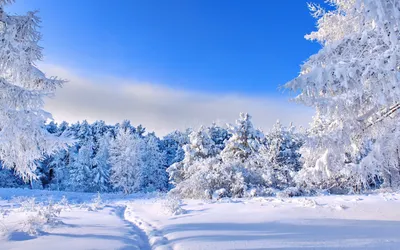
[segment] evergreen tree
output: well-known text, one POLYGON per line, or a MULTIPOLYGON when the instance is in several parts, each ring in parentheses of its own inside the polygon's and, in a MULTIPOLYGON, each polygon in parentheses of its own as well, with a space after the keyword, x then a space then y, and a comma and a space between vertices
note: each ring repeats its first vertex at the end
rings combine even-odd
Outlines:
POLYGON ((143 165, 144 189, 150 191, 163 191, 167 190, 168 186, 168 175, 166 171, 166 153, 160 149, 160 141, 154 134, 150 134, 145 137, 145 147, 143 157, 143 165))
POLYGON ((299 150, 303 143, 303 138, 302 134, 295 132, 295 127, 291 126, 287 128, 281 125, 278 120, 271 131, 267 134, 265 143, 261 148, 259 152, 258 159, 262 159, 260 164, 264 167, 268 169, 266 172, 264 177, 267 183, 267 185, 273 188, 283 189, 295 185, 293 180, 297 173, 301 169, 300 156, 299 150))
POLYGON ((26 181, 36 179, 35 171, 36 167, 35 160, 40 159, 45 155, 65 147, 65 138, 52 136, 45 128, 44 122, 52 116, 43 110, 43 98, 53 95, 56 89, 63 84, 63 81, 56 78, 49 78, 33 65, 42 58, 42 49, 38 44, 41 36, 38 30, 40 20, 33 11, 23 16, 10 15, 4 12, 4 5, 13 1, 1 0, 0 5, 0 116, 0 158, 5 168, 12 169, 26 181))
POLYGON ((169 174, 171 183, 175 185, 184 180, 191 177, 194 173, 194 172, 198 171, 196 162, 203 161, 204 159, 216 156, 219 152, 218 149, 208 133, 208 132, 202 125, 198 130, 194 131, 189 134, 189 143, 183 147, 184 153, 184 159, 171 165, 167 170, 169 174))
POLYGON ((184 153, 183 146, 189 143, 189 136, 188 136, 191 132, 190 128, 187 131, 183 132, 177 131, 177 130, 165 136, 161 142, 161 146, 163 151, 165 151, 166 155, 166 166, 168 167, 175 163, 183 160, 184 158, 184 153))
POLYGON ((228 140, 224 149, 221 153, 221 156, 224 162, 235 161, 244 162, 254 153, 258 151, 264 137, 263 133, 253 127, 251 120, 251 116, 246 113, 240 113, 240 118, 236 122, 236 126, 229 125, 229 133, 232 135, 229 140, 228 140))
POLYGON ((208 128, 208 133, 210 137, 214 142, 215 146, 217 147, 219 151, 222 151, 225 147, 225 143, 230 139, 231 135, 228 131, 228 130, 222 127, 218 126, 214 123, 208 128))
POLYGON ((108 162, 109 160, 109 146, 111 139, 109 135, 103 135, 103 137, 99 139, 99 145, 93 160, 92 177, 93 175, 92 188, 93 191, 105 192, 110 190, 109 177, 110 179, 110 166, 108 162))
POLYGON ((85 144, 80 147, 77 153, 74 158, 73 162, 69 166, 69 181, 68 190, 75 191, 87 192, 91 191, 90 187, 93 180, 93 174, 92 170, 93 164, 93 144, 91 141, 87 141, 85 144))
POLYGON ((133 133, 129 130, 119 129, 115 139, 111 141, 109 151, 109 163, 111 166, 111 176, 110 180, 114 188, 118 190, 121 190, 125 193, 130 193, 140 191, 143 187, 144 180, 143 177, 143 153, 145 146, 143 139, 139 137, 136 133, 133 133))
POLYGON ((309 189, 320 188, 359 191, 365 188, 370 188, 377 178, 377 173, 391 172, 399 176, 399 171, 390 170, 400 165, 399 156, 396 150, 384 155, 390 158, 390 164, 375 164, 384 156, 378 152, 379 144, 371 147, 370 143, 382 142, 383 137, 391 141, 387 144, 397 145, 396 136, 391 136, 399 121, 400 96, 399 81, 400 35, 398 31, 400 26, 400 2, 385 0, 330 0, 333 9, 328 11, 317 5, 310 5, 313 14, 318 20, 318 30, 305 37, 310 40, 315 40, 321 43, 322 49, 308 59, 302 67, 300 75, 285 86, 300 93, 296 100, 316 109, 313 126, 301 152, 304 165, 298 179, 299 185, 309 189))

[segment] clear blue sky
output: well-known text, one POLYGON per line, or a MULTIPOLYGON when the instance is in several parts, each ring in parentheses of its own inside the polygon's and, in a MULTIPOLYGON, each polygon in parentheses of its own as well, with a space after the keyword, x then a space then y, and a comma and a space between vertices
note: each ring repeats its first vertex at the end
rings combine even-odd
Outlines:
POLYGON ((139 0, 19 0, 7 9, 15 14, 37 9, 42 20, 43 45, 47 62, 78 69, 84 74, 103 75, 133 78, 137 80, 163 84, 184 89, 217 92, 243 93, 249 95, 280 94, 278 87, 297 75, 299 71, 299 65, 319 49, 319 45, 305 40, 304 35, 314 30, 316 20, 310 16, 305 0, 139 0))

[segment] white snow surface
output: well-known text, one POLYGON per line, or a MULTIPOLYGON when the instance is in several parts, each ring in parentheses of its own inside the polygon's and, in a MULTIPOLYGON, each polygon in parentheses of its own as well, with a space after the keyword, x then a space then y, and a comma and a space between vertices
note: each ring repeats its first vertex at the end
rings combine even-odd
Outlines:
POLYGON ((338 249, 400 249, 400 192, 385 192, 360 195, 277 198, 223 199, 218 201, 184 200, 182 206, 184 213, 176 215, 166 212, 164 195, 155 194, 126 196, 114 194, 103 194, 99 202, 96 194, 14 189, 0 189, 0 249, 160 249, 183 250, 196 249, 338 249), (32 201, 30 197, 35 197, 35 203, 44 206, 50 202, 62 210, 57 218, 58 222, 41 227, 35 236, 23 231, 31 211, 26 211, 27 201, 32 201))

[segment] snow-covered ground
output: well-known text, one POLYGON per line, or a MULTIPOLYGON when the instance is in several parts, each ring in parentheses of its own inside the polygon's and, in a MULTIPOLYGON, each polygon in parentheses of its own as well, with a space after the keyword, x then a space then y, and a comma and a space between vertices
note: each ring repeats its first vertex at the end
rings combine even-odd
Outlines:
POLYGON ((10 189, 0 189, 0 210, 3 215, 0 219, 0 228, 3 232, 0 241, 0 249, 163 249, 298 249, 302 248, 321 249, 345 248, 358 249, 400 249, 400 193, 380 193, 367 195, 282 198, 261 198, 213 201, 185 200, 182 207, 185 212, 179 215, 167 214, 165 207, 165 199, 156 195, 138 196, 102 195, 100 201, 96 194, 88 194, 10 189), (58 209, 62 210, 59 215, 47 216, 48 223, 31 219, 50 214, 58 209), (36 235, 29 231, 32 227, 37 230, 36 235))

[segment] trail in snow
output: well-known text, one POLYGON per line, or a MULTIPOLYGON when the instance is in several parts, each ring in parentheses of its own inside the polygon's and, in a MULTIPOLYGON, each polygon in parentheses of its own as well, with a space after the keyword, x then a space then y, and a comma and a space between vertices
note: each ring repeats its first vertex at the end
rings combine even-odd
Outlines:
POLYGON ((139 196, 105 195, 98 210, 93 202, 94 194, 86 194, 29 190, 0 189, 0 226, 5 225, 9 232, 0 238, 0 249, 86 249, 194 250, 227 249, 341 249, 345 248, 358 249, 400 249, 400 193, 380 193, 368 195, 279 198, 226 199, 218 201, 185 200, 183 208, 187 213, 174 216, 165 213, 163 198, 158 196, 139 196), (59 218, 63 223, 53 227, 45 228, 38 236, 30 236, 20 231, 22 223, 27 221, 25 212, 21 211, 18 204, 26 198, 12 199, 13 194, 36 197, 38 202, 44 202, 52 195, 54 201, 59 202, 64 194, 72 204, 62 205, 64 209, 59 218))
POLYGON ((149 242, 150 245, 153 250, 171 250, 172 248, 168 245, 169 243, 168 239, 164 236, 163 232, 157 229, 156 227, 149 223, 144 221, 141 219, 134 213, 132 205, 128 205, 126 208, 125 213, 124 215, 127 220, 132 222, 133 223, 138 227, 145 232, 148 238, 149 242))
POLYGON ((3 224, 7 226, 7 231, 0 239, 0 249, 4 250, 11 249, 30 249, 39 250, 48 249, 71 250, 69 249, 84 250, 92 249, 101 250, 120 249, 126 250, 130 249, 145 250, 151 250, 146 234, 133 224, 124 219, 125 207, 115 206, 107 206, 97 211, 88 211, 84 209, 72 208, 71 211, 64 211, 59 218, 63 223, 46 229, 36 236, 32 236, 19 230, 26 221, 23 213, 16 212, 12 214, 7 218, 3 219, 3 224))
POLYGON ((133 211, 127 218, 137 224, 143 224, 143 230, 157 233, 157 237, 162 238, 162 246, 176 250, 241 249, 359 249, 400 249, 400 193, 385 193, 383 194, 346 196, 302 197, 281 199, 277 198, 262 198, 231 200, 217 202, 186 200, 184 208, 188 213, 182 215, 170 216, 162 212, 162 203, 147 200, 143 201, 138 200, 128 203, 127 211, 133 211))

